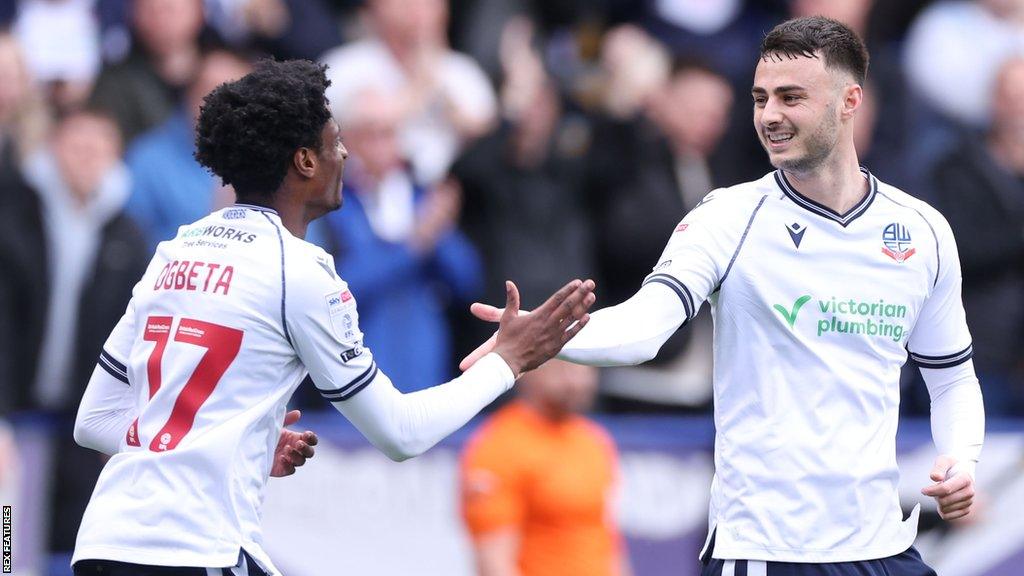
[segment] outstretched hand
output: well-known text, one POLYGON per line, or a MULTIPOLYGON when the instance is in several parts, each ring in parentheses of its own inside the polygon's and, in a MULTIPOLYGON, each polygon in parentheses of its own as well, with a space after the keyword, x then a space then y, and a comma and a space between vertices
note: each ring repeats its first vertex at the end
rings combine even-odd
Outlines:
POLYGON ((498 332, 461 362, 459 367, 465 371, 480 358, 492 351, 500 354, 517 375, 535 368, 557 354, 565 344, 581 330, 589 320, 587 312, 597 298, 592 294, 596 284, 591 280, 574 280, 564 286, 533 312, 519 312, 520 301, 518 289, 512 281, 506 282, 506 305, 503 310, 477 303, 471 307, 472 313, 480 319, 499 322, 498 332))
POLYGON ((975 495, 974 479, 971 474, 956 467, 957 460, 949 456, 941 455, 936 460, 930 473, 930 477, 934 484, 927 486, 921 490, 922 494, 932 497, 936 500, 940 517, 946 520, 952 520, 968 516, 972 511, 973 500, 975 495))
MULTIPOLYGON (((306 460, 313 457, 315 453, 314 447, 318 442, 318 436, 313 432, 308 430, 301 433, 282 428, 278 444, 275 450, 273 464, 270 475, 272 477, 282 477, 294 474, 296 468, 305 464, 306 460)), ((293 410, 286 414, 284 422, 285 427, 295 423, 301 418, 301 411, 293 410)))

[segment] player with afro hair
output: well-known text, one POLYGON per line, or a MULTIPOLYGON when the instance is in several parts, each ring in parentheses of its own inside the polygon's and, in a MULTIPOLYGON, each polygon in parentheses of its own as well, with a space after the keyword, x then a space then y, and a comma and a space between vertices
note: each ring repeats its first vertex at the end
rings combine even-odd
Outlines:
POLYGON ((307 222, 341 206, 340 189, 341 175, 347 152, 341 143, 336 122, 332 118, 325 92, 330 83, 325 74, 325 66, 306 60, 277 61, 266 59, 258 62, 252 72, 238 80, 220 85, 204 98, 196 128, 196 159, 234 189, 239 202, 272 207, 279 211, 287 228, 295 232, 291 224, 299 225, 303 231, 307 222), (285 215, 291 212, 297 213, 290 223, 285 215))

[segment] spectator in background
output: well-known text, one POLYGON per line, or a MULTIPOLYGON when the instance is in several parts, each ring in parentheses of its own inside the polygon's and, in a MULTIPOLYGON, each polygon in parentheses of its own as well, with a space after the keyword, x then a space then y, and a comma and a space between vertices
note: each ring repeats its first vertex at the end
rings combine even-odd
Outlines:
POLYGON ((342 103, 351 101, 354 94, 370 89, 395 96, 402 151, 412 164, 414 175, 419 182, 430 184, 440 181, 466 142, 479 136, 489 129, 495 117, 496 103, 492 87, 480 67, 471 59, 450 49, 447 43, 448 0, 369 0, 367 10, 371 34, 368 38, 340 47, 325 54, 322 60, 328 65, 331 84, 327 93, 335 116, 343 114, 342 103))
POLYGON ((150 249, 154 249, 157 243, 176 237, 178 226, 196 221, 213 211, 233 203, 235 193, 228 187, 222 186, 217 178, 199 164, 193 156, 195 145, 194 127, 203 97, 218 85, 241 77, 250 71, 251 65, 241 57, 225 51, 213 51, 204 56, 198 66, 196 77, 187 90, 185 101, 171 117, 158 127, 136 139, 128 149, 127 164, 132 173, 133 189, 127 208, 129 213, 146 233, 150 249))
POLYGON ((671 69, 671 58, 664 46, 638 27, 628 24, 614 27, 605 34, 601 48, 600 65, 602 75, 600 101, 601 112, 615 121, 631 121, 640 116, 651 95, 665 84, 671 69))
POLYGON ((456 228, 460 205, 459 188, 448 182, 426 187, 419 185, 403 155, 398 139, 399 104, 387 94, 364 90, 338 108, 347 112, 340 122, 351 155, 346 165, 343 193, 346 210, 333 212, 326 217, 336 248, 335 261, 338 270, 354 293, 360 294, 358 322, 378 364, 389 373, 404 393, 426 388, 448 379, 452 357, 450 334, 444 311, 449 298, 465 304, 478 294, 482 272, 476 251, 456 228))
POLYGON ((98 78, 90 101, 92 106, 105 111, 116 119, 126 144, 139 135, 160 124, 170 117, 181 103, 185 89, 191 82, 201 59, 200 36, 204 22, 202 0, 133 0, 130 8, 133 34, 133 44, 127 57, 119 63, 104 66, 98 78))
POLYGON ((13 35, 0 30, 0 174, 8 174, 12 171, 17 171, 22 160, 43 143, 48 136, 51 124, 46 102, 39 89, 25 58, 24 49, 13 35))
POLYGON ((35 380, 36 365, 32 360, 38 358, 45 320, 47 285, 45 254, 40 253, 44 240, 39 198, 24 180, 20 164, 45 140, 49 124, 48 114, 43 100, 32 80, 18 44, 13 36, 0 31, 0 418, 12 411, 28 407, 31 383, 35 380))
MULTIPOLYGON (((598 276, 606 303, 619 303, 631 297, 661 255, 665 236, 678 224, 678 215, 692 210, 707 192, 721 185, 722 176, 714 171, 710 161, 729 125, 729 114, 735 96, 725 77, 698 61, 677 60, 667 81, 649 94, 636 117, 625 121, 607 117, 599 122, 589 172, 596 216, 598 276)), ((678 331, 660 351, 657 362, 640 367, 618 367, 605 370, 601 389, 610 395, 606 407, 610 410, 660 409, 664 405, 705 409, 711 397, 711 319, 696 317, 690 331, 678 331)))
POLYGON ((122 210, 129 194, 130 176, 121 161, 121 140, 115 121, 99 112, 79 111, 66 116, 56 127, 51 145, 27 159, 25 178, 41 199, 44 242, 36 247, 35 261, 46 263, 48 296, 40 354, 29 359, 38 363, 33 388, 34 405, 55 416, 55 471, 50 477, 60 479, 53 487, 50 550, 67 551, 73 550, 77 527, 102 464, 97 455, 73 444, 72 431, 78 404, 105 339, 123 313, 134 286, 146 268, 148 255, 141 233, 122 210))
POLYGON ((17 19, 13 27, 13 32, 23 47, 34 78, 47 88, 49 100, 60 110, 81 105, 87 98, 100 65, 99 29, 93 11, 96 0, 20 0, 17 19))
POLYGON ((597 372, 593 368, 552 360, 522 377, 517 388, 517 400, 503 407, 485 422, 466 446, 460 472, 463 519, 472 538, 478 576, 500 576, 515 574, 526 576, 624 576, 630 573, 624 544, 614 521, 614 503, 618 477, 617 452, 613 441, 600 426, 580 415, 592 402, 597 382, 597 372))
POLYGON ((315 60, 325 52, 342 42, 338 23, 323 0, 206 0, 209 23, 226 40, 234 46, 254 46, 280 59, 304 59, 315 60))
POLYGON ((1000 63, 1011 55, 1024 53, 1024 3, 1017 0, 955 0, 934 3, 921 13, 911 27, 907 36, 904 69, 911 85, 924 101, 950 121, 981 129, 991 120, 991 91, 1000 63))
POLYGON ((936 207, 946 216, 957 238, 963 276, 963 300, 976 346, 974 361, 984 386, 986 410, 993 414, 1012 415, 1024 412, 1024 365, 1020 354, 1024 344, 1024 55, 1006 60, 998 71, 991 98, 992 122, 986 133, 972 133, 962 136, 958 147, 936 165, 930 180, 936 207))
MULTIPOLYGON (((493 131, 470 146, 453 167, 452 174, 461 183, 466 201, 462 224, 469 237, 481 251, 485 265, 485 299, 500 298, 506 278, 515 281, 522 294, 529 295, 522 305, 528 309, 541 303, 528 299, 551 292, 565 275, 588 278, 594 273, 592 228, 588 215, 584 184, 585 155, 590 142, 589 128, 580 115, 566 112, 556 86, 546 72, 538 54, 531 49, 532 26, 527 19, 513 19, 504 29, 502 43, 503 84, 501 89, 502 121, 493 131)), ((455 331, 458 344, 470 345, 488 337, 492 328, 471 319, 455 331)))

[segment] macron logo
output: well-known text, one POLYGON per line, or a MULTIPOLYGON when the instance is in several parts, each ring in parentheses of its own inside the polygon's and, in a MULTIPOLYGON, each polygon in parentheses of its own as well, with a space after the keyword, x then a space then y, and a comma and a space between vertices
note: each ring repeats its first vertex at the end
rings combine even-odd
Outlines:
POLYGON ((806 231, 806 226, 803 226, 798 223, 794 223, 786 227, 786 229, 790 236, 796 248, 799 249, 803 236, 806 231))

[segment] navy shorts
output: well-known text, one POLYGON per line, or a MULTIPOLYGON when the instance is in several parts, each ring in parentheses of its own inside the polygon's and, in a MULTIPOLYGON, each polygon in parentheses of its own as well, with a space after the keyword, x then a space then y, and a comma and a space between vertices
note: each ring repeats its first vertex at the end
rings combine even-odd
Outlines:
POLYGON ((912 547, 900 554, 884 558, 869 560, 832 563, 805 563, 739 560, 708 559, 703 563, 702 576, 936 576, 936 572, 924 563, 916 549, 912 547))
POLYGON ((242 549, 238 562, 235 567, 215 568, 155 566, 133 564, 109 560, 81 560, 73 565, 74 576, 268 576, 266 572, 242 549))

